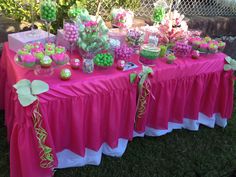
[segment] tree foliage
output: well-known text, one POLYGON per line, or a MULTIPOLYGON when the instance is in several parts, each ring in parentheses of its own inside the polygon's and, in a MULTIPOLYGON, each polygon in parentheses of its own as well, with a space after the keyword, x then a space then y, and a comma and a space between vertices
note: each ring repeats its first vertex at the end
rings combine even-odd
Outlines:
MULTIPOLYGON (((31 0, 0 0, 0 11, 1 13, 18 21, 25 21, 30 22, 31 20, 31 0)), ((63 24, 63 19, 67 18, 68 17, 67 13, 70 7, 75 4, 76 5, 86 7, 90 14, 95 14, 96 12, 99 0, 56 0, 56 1, 58 5, 58 10, 57 21, 52 23, 53 31, 54 32, 56 32, 56 29, 61 28, 63 24)), ((105 20, 109 20, 109 14, 112 8, 115 7, 121 7, 128 8, 132 10, 137 10, 140 6, 140 0, 103 0, 102 9, 101 14, 105 20)), ((34 14, 34 19, 38 21, 39 19, 40 21, 39 10, 39 5, 38 0, 35 0, 35 4, 33 8, 34 14)))

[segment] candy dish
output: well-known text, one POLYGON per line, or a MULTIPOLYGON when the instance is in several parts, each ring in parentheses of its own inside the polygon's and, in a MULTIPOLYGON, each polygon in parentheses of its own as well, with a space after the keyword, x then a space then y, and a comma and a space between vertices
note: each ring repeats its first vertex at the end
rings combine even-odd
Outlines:
POLYGON ((192 49, 193 48, 189 45, 183 42, 176 42, 175 47, 174 45, 173 51, 175 55, 175 56, 180 57, 184 57, 189 55, 192 49))
POLYGON ((152 45, 143 45, 141 48, 140 52, 140 56, 139 60, 142 64, 147 65, 154 65, 156 60, 159 56, 160 52, 160 48, 151 46, 152 45))
POLYGON ((131 57, 134 53, 134 49, 131 47, 125 46, 127 45, 124 45, 120 46, 121 47, 115 49, 115 60, 125 60, 126 62, 130 60, 131 57))
POLYGON ((32 45, 36 48, 31 48, 31 52, 30 52, 24 47, 18 51, 14 58, 15 63, 22 67, 30 69, 34 71, 35 75, 52 75, 54 71, 54 69, 62 66, 68 63, 69 61, 69 56, 64 52, 66 52, 64 48, 59 46, 55 46, 55 44, 51 44, 49 43, 44 46, 38 47, 34 45, 32 45), (59 53, 55 53, 56 49, 59 53), (44 49, 45 47, 45 50, 41 50, 44 49))
POLYGON ((97 54, 93 60, 94 60, 95 67, 98 69, 106 69, 112 66, 114 62, 114 59, 112 55, 108 53, 99 53, 101 54, 97 54))

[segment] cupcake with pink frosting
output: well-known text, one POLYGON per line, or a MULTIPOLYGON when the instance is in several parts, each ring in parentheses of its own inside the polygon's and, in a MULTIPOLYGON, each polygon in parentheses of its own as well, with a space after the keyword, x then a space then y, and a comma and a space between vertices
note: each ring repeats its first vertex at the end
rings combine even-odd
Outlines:
POLYGON ((22 61, 22 57, 25 55, 27 55, 31 53, 26 49, 24 48, 19 50, 18 49, 17 53, 19 61, 22 61))
POLYGON ((194 45, 192 44, 197 41, 201 41, 201 38, 199 37, 192 37, 194 38, 189 38, 188 40, 188 44, 190 45, 194 45))
POLYGON ((36 63, 36 59, 33 55, 29 54, 25 54, 27 55, 23 55, 21 58, 22 62, 25 67, 29 67, 29 68, 33 67, 36 63))
POLYGON ((66 54, 64 53, 57 53, 53 55, 52 54, 52 58, 54 62, 58 65, 63 65, 68 62, 68 59, 66 54))
POLYGON ((199 49, 200 52, 207 53, 208 52, 209 44, 205 43, 201 43, 203 44, 200 44, 199 49))
POLYGON ((45 55, 50 56, 55 54, 55 48, 51 48, 49 47, 45 49, 45 55))
POLYGON ((45 55, 44 53, 45 52, 40 49, 35 49, 32 53, 36 59, 38 64, 39 62, 39 61, 43 59, 45 55))
POLYGON ((58 54, 65 53, 66 51, 65 47, 61 46, 57 46, 55 49, 55 53, 58 54))
POLYGON ((44 50, 44 45, 40 42, 36 42, 34 43, 31 44, 35 47, 33 48, 44 50))

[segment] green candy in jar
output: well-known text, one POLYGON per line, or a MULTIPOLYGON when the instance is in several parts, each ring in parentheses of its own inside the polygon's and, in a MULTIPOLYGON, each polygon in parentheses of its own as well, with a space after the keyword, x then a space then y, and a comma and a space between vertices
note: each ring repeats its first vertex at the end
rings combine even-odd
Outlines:
POLYGON ((55 2, 51 0, 43 0, 40 5, 40 15, 41 19, 47 21, 47 22, 51 22, 56 20, 57 13, 57 9, 56 5, 57 6, 56 2, 55 2))

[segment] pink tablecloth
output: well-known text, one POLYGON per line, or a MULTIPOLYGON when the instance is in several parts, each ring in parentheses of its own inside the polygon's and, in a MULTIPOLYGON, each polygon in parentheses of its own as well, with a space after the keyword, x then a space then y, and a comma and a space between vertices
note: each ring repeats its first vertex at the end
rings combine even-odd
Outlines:
MULTIPOLYGON (((14 63, 14 53, 10 51, 6 42, 3 49, 0 68, 0 107, 5 109, 5 120, 8 131, 8 138, 10 142, 10 165, 11 177, 42 177, 51 176, 51 169, 43 169, 38 165, 40 164, 38 142, 34 134, 31 112, 32 107, 23 108, 18 102, 16 93, 12 86, 13 84, 22 79, 28 79, 32 80, 39 79, 48 83, 50 87, 49 91, 40 95, 40 106, 43 117, 43 125, 48 133, 47 145, 52 147, 55 160, 55 168, 57 165, 56 153, 68 148, 73 152, 82 156, 85 154, 85 147, 97 151, 105 141, 112 148, 116 147, 119 138, 132 140, 133 134, 137 100, 137 84, 131 84, 129 80, 129 72, 122 72, 115 69, 115 67, 104 71, 96 71, 92 74, 85 74, 80 70, 72 70, 73 77, 68 81, 61 81, 59 78, 59 70, 56 70, 54 75, 50 77, 35 76, 32 71, 22 68, 14 63)), ((166 129, 169 122, 182 123, 185 116, 191 119, 196 119, 199 111, 210 117, 214 113, 220 113, 223 118, 231 118, 233 103, 233 91, 232 72, 224 72, 223 69, 225 55, 221 53, 219 54, 204 56, 197 60, 193 60, 189 58, 183 59, 179 59, 172 65, 166 64, 163 59, 158 60, 156 65, 153 69, 155 73, 151 80, 152 86, 151 90, 156 100, 151 98, 144 117, 138 124, 139 132, 145 131, 145 126, 160 129, 166 129)), ((135 71, 140 72, 142 67, 138 64, 136 55, 133 59, 140 67, 135 71)))

